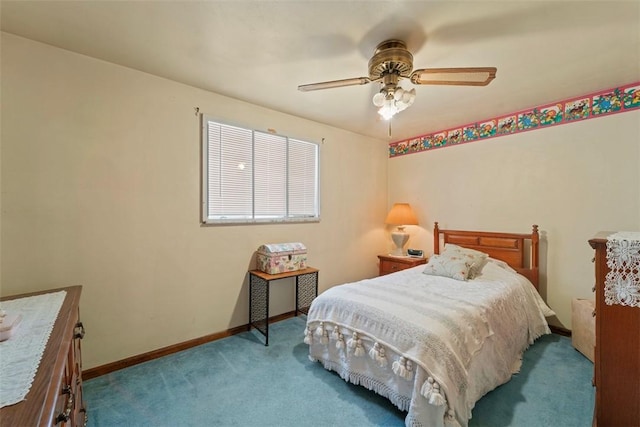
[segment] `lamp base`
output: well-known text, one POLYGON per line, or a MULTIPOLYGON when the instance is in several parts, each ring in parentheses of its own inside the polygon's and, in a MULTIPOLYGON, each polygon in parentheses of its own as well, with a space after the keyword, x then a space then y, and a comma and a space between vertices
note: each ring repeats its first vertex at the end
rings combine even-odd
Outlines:
POLYGON ((403 247, 407 242, 409 238, 409 234, 404 231, 404 227, 398 227, 398 230, 391 233, 392 239, 396 247, 389 255, 396 256, 406 256, 403 247))

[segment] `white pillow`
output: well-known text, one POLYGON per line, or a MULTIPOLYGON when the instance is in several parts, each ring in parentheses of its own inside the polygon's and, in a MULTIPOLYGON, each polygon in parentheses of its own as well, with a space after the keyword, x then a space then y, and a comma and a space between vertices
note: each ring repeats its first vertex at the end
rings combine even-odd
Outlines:
POLYGON ((429 260, 423 271, 423 274, 447 277, 459 280, 465 281, 468 279, 471 266, 467 259, 457 255, 452 255, 448 256, 444 255, 432 255, 429 260))
POLYGON ((470 269, 468 279, 472 279, 480 275, 481 272, 487 262, 488 254, 472 249, 461 247, 453 244, 447 243, 442 254, 446 256, 456 256, 465 258, 470 263, 470 269))

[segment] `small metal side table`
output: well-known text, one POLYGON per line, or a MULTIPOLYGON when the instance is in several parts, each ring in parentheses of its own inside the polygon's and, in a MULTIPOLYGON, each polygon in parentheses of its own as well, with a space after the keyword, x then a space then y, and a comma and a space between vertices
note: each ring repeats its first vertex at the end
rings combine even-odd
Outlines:
POLYGON ((319 270, 315 268, 309 267, 302 270, 282 273, 273 275, 257 270, 249 270, 249 290, 250 298, 248 331, 253 326, 266 337, 265 346, 268 346, 269 306, 269 286, 272 281, 293 277, 296 277, 295 316, 299 313, 307 314, 312 301, 317 296, 318 288, 318 278, 319 270))

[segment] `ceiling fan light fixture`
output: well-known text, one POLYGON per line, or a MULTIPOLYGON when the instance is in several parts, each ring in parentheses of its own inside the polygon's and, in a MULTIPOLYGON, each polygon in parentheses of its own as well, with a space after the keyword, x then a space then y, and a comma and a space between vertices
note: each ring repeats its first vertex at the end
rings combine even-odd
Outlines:
POLYGON ((299 90, 304 92, 348 86, 363 85, 379 81, 381 85, 380 91, 373 96, 372 103, 378 108, 378 112, 386 121, 413 104, 416 96, 415 88, 408 90, 399 85, 405 79, 416 85, 447 85, 470 86, 486 86, 495 78, 497 69, 493 67, 426 68, 413 70, 413 55, 407 49, 406 42, 396 39, 388 39, 379 44, 369 62, 368 77, 361 77, 321 82, 297 86, 299 90))
POLYGON ((386 99, 386 95, 382 91, 377 93, 373 96, 373 104, 377 107, 382 107, 384 104, 386 99))
POLYGON ((401 101, 409 105, 413 104, 414 101, 416 96, 416 92, 415 88, 412 88, 412 89, 408 91, 404 91, 401 101))
POLYGON ((393 99, 389 100, 386 100, 384 104, 378 111, 378 112, 382 117, 385 120, 389 120, 399 111, 398 107, 393 99))
POLYGON ((373 104, 377 107, 379 107, 378 113, 386 120, 390 119, 396 114, 404 110, 413 104, 416 96, 415 88, 408 90, 394 84, 382 87, 380 92, 374 95, 373 100, 373 104))

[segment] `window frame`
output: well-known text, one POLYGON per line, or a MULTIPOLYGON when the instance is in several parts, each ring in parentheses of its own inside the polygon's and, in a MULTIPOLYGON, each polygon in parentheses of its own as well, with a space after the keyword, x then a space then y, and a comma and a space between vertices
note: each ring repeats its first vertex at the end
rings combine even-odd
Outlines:
POLYGON ((320 194, 320 144, 310 141, 255 129, 218 119, 201 113, 200 117, 201 139, 201 168, 200 172, 201 178, 201 209, 200 217, 201 225, 207 226, 224 225, 240 225, 286 223, 299 223, 320 222, 321 215, 320 194), (251 168, 252 180, 251 204, 252 208, 251 217, 237 218, 209 218, 209 141, 208 136, 209 122, 224 126, 236 127, 251 132, 252 138, 251 150, 252 162, 251 168), (256 218, 255 171, 256 167, 255 160, 255 132, 286 138, 286 158, 285 171, 286 189, 285 193, 286 207, 286 216, 266 218, 256 218), (315 215, 303 216, 289 216, 289 198, 290 194, 289 181, 289 166, 290 140, 315 145, 315 180, 316 210, 315 215))

